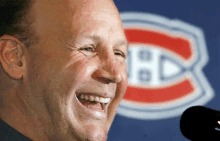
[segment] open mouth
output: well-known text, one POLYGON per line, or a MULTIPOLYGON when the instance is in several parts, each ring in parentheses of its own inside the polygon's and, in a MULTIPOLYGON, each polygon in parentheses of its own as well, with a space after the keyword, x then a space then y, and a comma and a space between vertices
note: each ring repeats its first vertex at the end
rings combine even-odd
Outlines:
POLYGON ((97 96, 91 95, 87 95, 81 94, 77 96, 78 99, 81 104, 89 109, 97 111, 101 111, 105 110, 106 105, 109 103, 110 99, 111 98, 105 98, 97 96))

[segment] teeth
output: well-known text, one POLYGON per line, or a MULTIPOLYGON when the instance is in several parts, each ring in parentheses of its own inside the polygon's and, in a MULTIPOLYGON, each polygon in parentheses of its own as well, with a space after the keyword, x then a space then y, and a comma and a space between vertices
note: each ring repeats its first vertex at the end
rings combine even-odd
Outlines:
POLYGON ((102 103, 109 103, 110 102, 110 98, 105 98, 91 95, 80 95, 80 98, 83 99, 91 101, 94 101, 102 103))
POLYGON ((87 95, 86 94, 84 99, 89 100, 89 96, 87 95))
POLYGON ((94 96, 89 96, 89 101, 94 101, 95 100, 94 96))
POLYGON ((84 99, 84 95, 80 95, 82 96, 79 98, 84 99))
POLYGON ((105 103, 105 98, 100 98, 100 102, 103 103, 105 103))
POLYGON ((99 102, 97 101, 99 101, 99 97, 96 96, 95 99, 95 101, 99 102))

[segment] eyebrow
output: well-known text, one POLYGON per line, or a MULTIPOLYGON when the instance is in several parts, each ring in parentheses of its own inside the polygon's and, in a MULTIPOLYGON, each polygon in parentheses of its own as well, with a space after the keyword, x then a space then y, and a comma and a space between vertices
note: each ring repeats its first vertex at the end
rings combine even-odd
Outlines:
POLYGON ((128 49, 129 44, 128 40, 118 40, 114 46, 120 46, 125 45, 128 51, 128 49))
MULTIPOLYGON (((125 40, 117 40, 114 46, 115 47, 116 46, 120 46, 125 45, 128 51, 129 43, 129 42, 126 38, 125 40)), ((92 39, 96 41, 100 41, 101 39, 102 38, 96 35, 91 35, 93 36, 89 35, 85 35, 86 38, 92 39)))

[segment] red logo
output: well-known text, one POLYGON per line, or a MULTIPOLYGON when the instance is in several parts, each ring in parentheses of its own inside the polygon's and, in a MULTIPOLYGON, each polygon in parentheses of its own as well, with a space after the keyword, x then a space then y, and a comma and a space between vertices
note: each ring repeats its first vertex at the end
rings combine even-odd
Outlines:
POLYGON ((207 52, 203 32, 199 28, 178 20, 170 20, 164 17, 150 14, 138 13, 123 13, 121 15, 126 36, 130 44, 128 52, 127 65, 127 69, 129 85, 123 100, 118 109, 118 114, 132 118, 141 119, 159 119, 168 118, 180 115, 185 109, 193 105, 203 105, 212 99, 214 95, 213 90, 203 73, 202 68, 207 64, 208 60, 207 52))

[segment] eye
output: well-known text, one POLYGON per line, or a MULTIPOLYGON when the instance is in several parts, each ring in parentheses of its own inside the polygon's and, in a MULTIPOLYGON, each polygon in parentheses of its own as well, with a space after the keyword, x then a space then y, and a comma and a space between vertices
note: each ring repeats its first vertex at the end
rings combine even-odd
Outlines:
POLYGON ((80 50, 85 51, 91 52, 95 52, 95 48, 91 47, 82 47, 84 48, 80 48, 80 50))
POLYGON ((125 56, 123 52, 119 51, 115 51, 114 54, 118 56, 124 57, 125 59, 125 56))
POLYGON ((125 56, 124 52, 117 50, 115 51, 114 52, 114 53, 118 61, 122 63, 123 62, 126 60, 126 54, 125 56))
POLYGON ((79 51, 86 56, 90 58, 91 57, 95 56, 97 53, 97 51, 95 47, 91 46, 86 46, 81 48, 80 47, 79 51))

